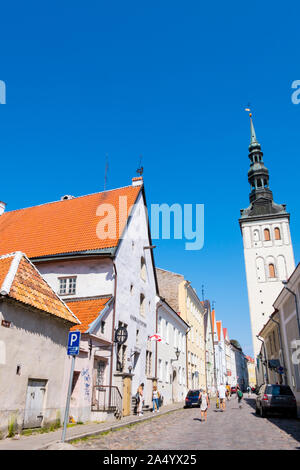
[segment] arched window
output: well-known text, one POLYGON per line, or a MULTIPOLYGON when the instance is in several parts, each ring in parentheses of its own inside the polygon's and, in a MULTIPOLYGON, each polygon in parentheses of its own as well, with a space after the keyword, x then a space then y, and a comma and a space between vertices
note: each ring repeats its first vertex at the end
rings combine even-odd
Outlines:
POLYGON ((146 265, 144 257, 141 257, 141 277, 145 282, 146 280, 146 265))
POLYGON ((269 277, 271 278, 275 278, 275 268, 273 263, 270 263, 269 266, 269 277))
POLYGON ((270 241, 270 233, 269 229, 264 229, 264 237, 265 241, 270 241))
POLYGON ((280 230, 277 226, 274 230, 275 238, 275 240, 281 240, 281 235, 280 230))

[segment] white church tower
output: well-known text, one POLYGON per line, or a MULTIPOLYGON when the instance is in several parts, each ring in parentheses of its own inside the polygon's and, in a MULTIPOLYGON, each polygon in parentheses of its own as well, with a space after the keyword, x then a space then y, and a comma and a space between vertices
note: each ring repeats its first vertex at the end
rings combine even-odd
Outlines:
POLYGON ((257 141, 251 114, 250 116, 251 139, 249 149, 250 168, 248 174, 248 180, 250 184, 250 205, 247 209, 241 210, 241 215, 239 221, 243 239, 246 274, 253 345, 255 357, 259 354, 261 343, 256 336, 267 322, 274 309, 272 305, 283 287, 282 281, 287 279, 295 269, 295 265, 289 223, 290 216, 284 204, 274 204, 272 192, 269 188, 269 173, 263 162, 263 155, 260 145, 257 141))

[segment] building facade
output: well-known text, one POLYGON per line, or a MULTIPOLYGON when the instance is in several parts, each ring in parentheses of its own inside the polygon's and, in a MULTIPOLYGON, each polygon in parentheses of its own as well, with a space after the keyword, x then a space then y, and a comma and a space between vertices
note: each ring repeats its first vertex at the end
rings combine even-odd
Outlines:
POLYGON ((273 200, 273 194, 269 187, 269 173, 263 162, 263 155, 260 144, 257 140, 251 116, 250 117, 251 139, 249 149, 250 168, 248 174, 248 179, 250 186, 250 206, 246 209, 241 210, 241 215, 239 221, 243 239, 246 274, 253 345, 256 358, 262 346, 257 338, 259 332, 273 311, 273 303, 282 288, 282 281, 288 279, 295 267, 289 221, 290 217, 284 204, 276 204, 273 200))
POLYGON ((206 369, 205 360, 206 356, 205 341, 204 316, 205 311, 202 303, 199 299, 195 291, 192 287, 190 282, 186 281, 182 275, 161 269, 157 269, 157 275, 160 295, 167 300, 169 304, 181 317, 189 326, 189 330, 187 336, 187 379, 186 381, 188 389, 206 388, 206 369))
POLYGON ((143 179, 134 177, 130 186, 80 197, 65 196, 59 201, 16 211, 3 213, 0 217, 1 250, 13 247, 25 251, 51 286, 77 313, 83 325, 80 356, 76 362, 72 401, 72 413, 82 419, 94 418, 96 412, 99 420, 107 410, 120 411, 125 415, 132 413, 132 400, 140 384, 144 382, 144 394, 145 406, 151 407, 153 384, 155 380, 155 345, 148 338, 156 332, 156 305, 157 285, 150 231, 146 214, 146 206, 143 179), (51 220, 51 224, 45 224, 45 220, 51 220))
POLYGON ((274 303, 274 307, 280 322, 280 334, 279 339, 281 339, 282 348, 284 352, 282 359, 282 364, 286 373, 286 379, 288 384, 291 388, 297 400, 298 412, 300 416, 300 263, 290 277, 274 303))
POLYGON ((186 379, 186 368, 187 364, 186 347, 186 337, 189 327, 186 323, 171 307, 166 301, 158 297, 157 300, 157 315, 158 333, 163 340, 156 343, 157 369, 156 375, 157 377, 157 386, 162 398, 164 405, 177 402, 184 401, 187 392, 186 379))
POLYGON ((207 391, 211 396, 215 396, 217 391, 216 368, 215 363, 214 342, 213 338, 212 317, 210 302, 207 299, 204 303, 205 313, 204 317, 205 333, 206 360, 206 375, 207 391))
POLYGON ((9 254, 0 257, 0 410, 0 431, 2 436, 6 435, 8 431, 17 432, 24 428, 33 428, 59 425, 63 422, 69 376, 67 372, 67 349, 69 329, 74 326, 76 330, 80 323, 70 310, 45 281, 40 274, 24 254, 20 252, 9 254))

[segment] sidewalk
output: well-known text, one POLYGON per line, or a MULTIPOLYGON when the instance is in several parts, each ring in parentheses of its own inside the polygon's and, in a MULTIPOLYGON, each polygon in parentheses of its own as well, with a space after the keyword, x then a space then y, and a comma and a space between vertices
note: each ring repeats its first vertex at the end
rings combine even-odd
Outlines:
MULTIPOLYGON (((114 422, 109 422, 98 424, 92 424, 78 425, 67 429, 65 442, 69 442, 75 439, 100 434, 100 433, 124 427, 132 423, 146 421, 176 410, 183 408, 184 404, 183 402, 164 406, 161 408, 159 413, 146 412, 142 418, 135 415, 126 417, 114 422)), ((45 449, 49 446, 61 440, 62 429, 47 433, 28 436, 22 436, 17 440, 12 438, 8 438, 0 441, 0 450, 40 450, 45 449)))

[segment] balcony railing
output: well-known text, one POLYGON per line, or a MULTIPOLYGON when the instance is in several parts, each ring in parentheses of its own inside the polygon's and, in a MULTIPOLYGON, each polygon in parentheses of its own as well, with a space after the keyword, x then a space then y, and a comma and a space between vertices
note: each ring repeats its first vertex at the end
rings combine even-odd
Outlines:
POLYGON ((113 412, 116 418, 120 419, 122 416, 122 396, 117 386, 101 385, 97 385, 93 387, 92 411, 100 411, 113 412))

